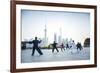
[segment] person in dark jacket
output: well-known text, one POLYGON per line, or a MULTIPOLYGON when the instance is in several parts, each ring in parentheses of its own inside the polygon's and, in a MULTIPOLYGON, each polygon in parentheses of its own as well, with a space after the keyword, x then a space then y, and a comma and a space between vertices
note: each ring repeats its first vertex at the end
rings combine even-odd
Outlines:
POLYGON ((52 54, 54 51, 54 49, 56 49, 58 53, 59 51, 57 48, 57 43, 54 41, 52 45, 53 49, 52 47, 52 54))
POLYGON ((80 50, 84 49, 83 48, 81 44, 81 43, 78 42, 76 46, 77 46, 77 51, 79 49, 80 50))
POLYGON ((37 37, 34 38, 36 39, 32 41, 33 45, 32 56, 34 55, 35 49, 36 49, 39 54, 42 55, 43 55, 43 54, 38 45, 38 44, 42 42, 38 40, 37 41, 37 37))

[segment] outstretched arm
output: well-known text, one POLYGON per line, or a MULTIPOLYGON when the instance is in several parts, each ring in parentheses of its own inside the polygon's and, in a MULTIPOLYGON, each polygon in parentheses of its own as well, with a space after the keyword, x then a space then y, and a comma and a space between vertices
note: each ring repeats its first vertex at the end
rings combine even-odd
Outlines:
POLYGON ((40 43, 41 43, 42 40, 37 41, 40 43))
POLYGON ((32 41, 27 42, 30 44, 32 44, 32 41))
POLYGON ((39 38, 38 42, 41 43, 43 41, 39 38))

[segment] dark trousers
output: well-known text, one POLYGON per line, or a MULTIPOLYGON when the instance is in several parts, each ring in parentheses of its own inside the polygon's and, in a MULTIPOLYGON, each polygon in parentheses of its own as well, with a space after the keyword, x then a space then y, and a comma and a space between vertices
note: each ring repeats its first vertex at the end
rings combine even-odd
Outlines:
POLYGON ((43 55, 43 54, 39 47, 33 47, 32 54, 33 56, 35 52, 35 48, 39 54, 42 55, 43 55))
POLYGON ((78 49, 81 50, 84 48, 80 47, 77 46, 77 51, 78 49))
POLYGON ((64 47, 61 47, 61 51, 65 50, 64 47))
POLYGON ((58 47, 54 47, 52 50, 53 53, 55 48, 56 49, 58 53, 60 51, 56 48, 58 47))

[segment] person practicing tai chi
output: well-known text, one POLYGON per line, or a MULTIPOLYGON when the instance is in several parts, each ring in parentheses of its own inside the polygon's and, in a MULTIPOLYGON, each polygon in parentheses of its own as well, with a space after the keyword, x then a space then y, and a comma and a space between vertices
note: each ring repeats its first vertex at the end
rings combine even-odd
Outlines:
POLYGON ((34 38, 36 39, 32 41, 33 45, 32 56, 33 56, 35 52, 35 48, 37 50, 40 55, 44 55, 43 54, 38 45, 38 44, 42 42, 38 40, 37 41, 37 37, 34 38))
POLYGON ((80 42, 78 42, 76 46, 77 48, 77 52, 79 48, 79 50, 80 50, 84 49, 83 48, 80 42))
POLYGON ((66 49, 69 48, 69 44, 67 42, 66 47, 66 49))
POLYGON ((58 53, 59 51, 57 48, 57 43, 54 41, 52 45, 53 49, 52 47, 52 54, 54 51, 54 49, 56 49, 58 53))
POLYGON ((64 45, 62 42, 61 47, 61 51, 63 51, 64 50, 65 52, 64 45))
POLYGON ((72 54, 77 53, 77 48, 75 43, 74 40, 72 40, 71 45, 72 46, 71 49, 70 49, 72 54))

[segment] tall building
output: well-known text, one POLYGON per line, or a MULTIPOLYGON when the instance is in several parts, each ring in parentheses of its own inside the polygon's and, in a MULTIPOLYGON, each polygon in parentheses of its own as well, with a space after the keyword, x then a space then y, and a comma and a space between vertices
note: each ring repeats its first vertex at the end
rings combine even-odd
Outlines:
POLYGON ((47 38, 47 28, 45 23, 45 25, 44 34, 45 32, 44 37, 46 41, 47 38))
POLYGON ((61 42, 61 36, 59 34, 58 39, 58 43, 60 46, 61 42))
POLYGON ((60 27, 59 31, 58 42, 59 46, 62 42, 62 31, 60 27))
POLYGON ((47 28, 45 23, 44 35, 44 47, 48 46, 48 42, 47 33, 47 28))
POLYGON ((54 41, 57 42, 57 35, 58 34, 54 33, 54 41))

